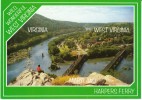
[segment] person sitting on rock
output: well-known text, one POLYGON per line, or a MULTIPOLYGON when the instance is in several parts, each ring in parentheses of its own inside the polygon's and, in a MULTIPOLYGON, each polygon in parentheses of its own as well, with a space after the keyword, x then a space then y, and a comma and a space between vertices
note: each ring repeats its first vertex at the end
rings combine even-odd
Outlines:
POLYGON ((44 74, 44 72, 40 67, 40 65, 38 65, 37 67, 37 71, 40 73, 43 72, 44 74))

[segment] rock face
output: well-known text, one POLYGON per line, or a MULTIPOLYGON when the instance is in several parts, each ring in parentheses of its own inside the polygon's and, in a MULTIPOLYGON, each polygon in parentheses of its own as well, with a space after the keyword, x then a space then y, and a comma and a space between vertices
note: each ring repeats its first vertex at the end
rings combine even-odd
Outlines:
POLYGON ((115 85, 119 86, 124 85, 129 85, 123 82, 118 79, 117 79, 114 77, 110 75, 107 75, 105 76, 101 74, 94 72, 93 73, 88 76, 89 77, 83 77, 71 78, 64 84, 67 85, 115 85))
MULTIPOLYGON (((71 78, 67 81, 66 81, 64 85, 84 85, 88 86, 97 85, 111 85, 109 86, 116 85, 114 86, 118 85, 116 86, 129 85, 125 83, 114 77, 110 75, 107 75, 105 76, 101 74, 94 72, 87 77, 81 77, 71 78)), ((28 69, 24 71, 15 79, 16 80, 12 82, 8 85, 11 86, 47 86, 52 85, 51 83, 54 78, 52 78, 45 73, 39 73, 31 69, 28 69)))
POLYGON ((28 69, 24 71, 16 78, 16 80, 10 83, 9 86, 12 86, 10 85, 15 86, 40 86, 47 85, 51 85, 51 81, 52 81, 50 77, 45 73, 39 73, 35 71, 32 70, 32 69, 28 69))

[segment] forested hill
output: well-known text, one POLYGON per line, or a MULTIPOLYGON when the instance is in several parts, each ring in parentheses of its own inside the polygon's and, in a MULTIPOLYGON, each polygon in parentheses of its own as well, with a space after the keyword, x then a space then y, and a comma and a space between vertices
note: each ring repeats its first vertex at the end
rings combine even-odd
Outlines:
POLYGON ((43 41, 57 35, 64 34, 66 33, 67 34, 72 32, 83 31, 86 29, 78 23, 66 21, 61 21, 53 20, 37 14, 36 14, 28 21, 27 21, 25 25, 10 39, 7 44, 8 44, 8 54, 13 53, 11 52, 16 52, 18 50, 22 49, 27 48, 41 42, 42 41, 43 41), (31 27, 46 27, 48 31, 44 32, 32 32, 28 30, 31 27))
POLYGON ((116 27, 114 26, 119 27, 128 27, 132 29, 133 29, 133 23, 131 22, 112 22, 110 23, 81 23, 82 26, 86 28, 100 27, 111 27, 113 26, 116 27))
POLYGON ((108 26, 106 27, 113 26, 124 27, 128 27, 130 28, 130 32, 133 33, 133 23, 80 23, 65 21, 59 21, 47 18, 38 14, 36 14, 32 16, 29 21, 27 21, 25 25, 8 41, 8 54, 13 53, 11 52, 16 52, 18 50, 22 49, 27 48, 41 42, 54 36, 57 35, 68 33, 81 31, 85 31, 85 28, 92 28, 96 26, 108 26), (49 32, 29 32, 29 28, 31 27, 46 27, 48 31, 49 32))
POLYGON ((59 21, 50 19, 45 17, 38 14, 35 14, 17 33, 8 41, 8 45, 14 45, 12 44, 22 42, 29 38, 31 38, 38 35, 44 34, 45 33, 36 34, 32 34, 35 32, 28 32, 28 27, 47 27, 48 31, 46 34, 52 36, 50 35, 54 35, 68 33, 76 31, 81 31, 85 30, 83 26, 82 26, 78 23, 66 21, 59 21))
POLYGON ((48 31, 51 32, 63 30, 64 33, 64 30, 73 30, 71 31, 75 30, 73 31, 78 30, 82 30, 83 28, 79 23, 66 21, 59 21, 50 19, 45 17, 38 14, 36 14, 24 25, 23 29, 24 27, 25 31, 27 27, 34 27, 32 26, 37 27, 41 27, 39 26, 43 27, 43 26, 48 28, 48 31))

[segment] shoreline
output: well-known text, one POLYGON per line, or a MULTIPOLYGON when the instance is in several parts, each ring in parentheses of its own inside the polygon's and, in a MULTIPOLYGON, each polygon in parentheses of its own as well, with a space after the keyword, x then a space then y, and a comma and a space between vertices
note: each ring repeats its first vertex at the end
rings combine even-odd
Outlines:
POLYGON ((29 49, 23 49, 19 50, 16 52, 14 52, 9 55, 8 54, 7 60, 7 64, 13 64, 19 61, 29 57, 30 56, 29 53, 30 49, 31 51, 31 47, 27 48, 29 49))

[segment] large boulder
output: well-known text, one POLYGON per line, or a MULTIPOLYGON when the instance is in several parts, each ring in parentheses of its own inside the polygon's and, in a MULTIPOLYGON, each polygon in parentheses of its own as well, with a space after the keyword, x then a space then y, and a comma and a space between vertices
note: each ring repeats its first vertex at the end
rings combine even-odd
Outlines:
POLYGON ((107 75, 105 76, 101 74, 94 72, 93 73, 88 76, 89 77, 83 77, 71 78, 64 84, 67 85, 89 85, 87 86, 92 85, 129 85, 123 82, 118 79, 117 79, 114 77, 110 75, 107 75))
POLYGON ((124 85, 129 85, 116 78, 110 75, 106 75, 105 77, 106 81, 106 84, 111 85, 121 85, 119 86, 124 85))
MULTIPOLYGON (((114 77, 110 75, 105 75, 107 76, 94 72, 87 77, 80 77, 70 78, 67 82, 66 81, 64 85, 83 85, 87 86, 98 85, 112 85, 110 86, 114 85, 114 86, 118 85, 116 86, 129 85, 125 83, 114 77)), ((12 81, 9 85, 10 86, 14 86, 12 85, 17 86, 45 86, 52 85, 51 83, 54 79, 49 76, 47 75, 49 74, 43 73, 39 73, 33 70, 29 69, 28 69, 24 71, 14 80, 16 81, 12 81)))
POLYGON ((24 71, 14 80, 16 81, 14 81, 9 84, 9 86, 14 86, 12 85, 17 86, 40 86, 47 85, 51 85, 52 78, 51 80, 50 77, 45 73, 39 73, 31 69, 28 69, 24 71))

